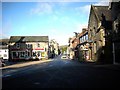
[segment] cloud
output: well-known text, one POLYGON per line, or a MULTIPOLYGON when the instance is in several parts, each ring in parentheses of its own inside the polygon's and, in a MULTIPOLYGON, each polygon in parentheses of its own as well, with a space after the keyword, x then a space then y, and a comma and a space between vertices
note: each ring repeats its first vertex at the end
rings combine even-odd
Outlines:
POLYGON ((102 6, 108 6, 109 4, 109 0, 102 0, 97 2, 93 5, 102 6))
MULTIPOLYGON (((90 9, 91 5, 86 5, 84 6, 75 8, 75 9, 79 15, 80 14, 82 13, 88 15, 89 15, 90 11, 90 9)), ((94 0, 94 3, 96 3, 92 5, 103 6, 109 5, 109 0, 94 0)), ((92 1, 91 0, 91 2, 92 2, 92 1)))
POLYGON ((64 16, 60 18, 60 22, 62 25, 66 25, 67 26, 69 22, 70 24, 70 21, 73 21, 69 18, 71 17, 64 16))
POLYGON ((9 38, 9 36, 0 32, 0 39, 7 38, 9 38))
POLYGON ((59 19, 57 15, 54 14, 52 18, 54 20, 52 21, 57 21, 59 19))
POLYGON ((76 13, 81 15, 81 13, 87 15, 89 14, 91 5, 86 5, 81 7, 77 7, 74 9, 78 12, 76 13))
POLYGON ((77 23, 76 26, 76 32, 81 33, 83 28, 87 28, 88 24, 86 23, 87 24, 77 23))
POLYGON ((58 45, 64 45, 68 44, 68 38, 71 36, 66 33, 62 34, 56 33, 58 34, 56 34, 52 36, 51 34, 50 38, 51 39, 49 40, 54 39, 60 44, 58 45))
MULTIPOLYGON (((102 0, 2 0, 2 2, 95 2, 100 1, 102 0)), ((118 2, 120 0, 114 0, 114 2, 118 2)), ((105 1, 106 1, 107 0, 105 0, 105 1)))
POLYGON ((71 33, 67 31, 68 32, 64 31, 62 31, 58 28, 56 29, 52 28, 54 29, 50 29, 49 32, 50 32, 49 35, 49 40, 54 39, 60 44, 58 45, 64 45, 68 44, 68 39, 72 34, 71 33), (71 35, 70 36, 70 34, 71 34, 71 35))
POLYGON ((30 11, 31 14, 38 14, 36 15, 45 14, 49 14, 53 12, 53 4, 52 3, 48 3, 44 2, 45 3, 39 2, 38 2, 36 6, 37 7, 32 8, 30 11))

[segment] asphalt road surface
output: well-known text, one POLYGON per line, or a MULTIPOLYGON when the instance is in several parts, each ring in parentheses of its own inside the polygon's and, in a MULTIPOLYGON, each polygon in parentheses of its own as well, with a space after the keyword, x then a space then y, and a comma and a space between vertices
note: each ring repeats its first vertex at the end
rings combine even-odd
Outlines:
POLYGON ((58 56, 58 57, 48 61, 48 62, 33 64, 27 66, 21 67, 7 68, 2 70, 3 74, 1 78, 2 78, 2 89, 13 88, 28 88, 32 89, 39 88, 97 88, 95 87, 100 88, 106 87, 110 88, 112 87, 116 88, 116 87, 120 88, 120 72, 119 70, 109 69, 100 65, 98 65, 91 63, 81 63, 76 61, 65 59, 66 60, 61 59, 61 56, 58 56))

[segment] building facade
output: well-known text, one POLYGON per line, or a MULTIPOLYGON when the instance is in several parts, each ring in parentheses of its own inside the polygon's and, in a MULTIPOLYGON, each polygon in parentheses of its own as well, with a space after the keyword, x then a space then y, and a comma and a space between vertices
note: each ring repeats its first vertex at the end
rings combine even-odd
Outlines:
POLYGON ((9 39, 1 39, 0 42, 0 58, 8 60, 9 58, 9 54, 8 45, 9 39))
POLYGON ((112 30, 113 39, 112 37, 113 45, 113 63, 120 63, 120 56, 119 58, 120 52, 120 0, 116 1, 116 2, 113 0, 110 0, 115 2, 111 2, 110 1, 109 9, 111 10, 112 18, 112 28, 113 32, 112 30))
POLYGON ((48 57, 48 45, 49 45, 48 43, 49 39, 48 41, 48 36, 12 36, 10 37, 9 46, 9 54, 10 60, 22 60, 37 59, 47 59, 48 57))
POLYGON ((55 39, 52 39, 49 43, 50 56, 51 57, 53 58, 54 57, 60 54, 59 45, 55 39))
POLYGON ((80 38, 79 36, 80 41, 79 48, 79 59, 82 60, 89 60, 89 53, 88 46, 89 48, 88 37, 88 29, 87 28, 83 28, 81 33, 80 34, 80 38))
POLYGON ((76 45, 74 43, 76 42, 73 42, 75 38, 76 37, 71 37, 73 38, 69 38, 68 44, 69 43, 68 47, 69 55, 70 59, 73 60, 75 56, 75 50, 74 52, 75 48, 76 45))
POLYGON ((94 6, 92 5, 91 7, 89 19, 88 29, 89 45, 89 58, 94 61, 97 62, 107 63, 111 63, 112 61, 112 48, 111 35, 110 37, 109 32, 113 31, 112 30, 111 13, 109 9, 108 11, 108 6, 94 6))

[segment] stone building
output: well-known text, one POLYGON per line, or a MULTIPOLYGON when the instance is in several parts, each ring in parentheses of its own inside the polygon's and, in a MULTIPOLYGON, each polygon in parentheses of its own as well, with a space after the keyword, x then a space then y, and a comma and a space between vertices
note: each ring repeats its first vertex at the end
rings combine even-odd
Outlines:
POLYGON ((112 61, 112 48, 111 35, 110 37, 109 32, 113 31, 112 30, 112 26, 111 28, 112 24, 111 19, 111 12, 112 11, 108 10, 108 6, 95 6, 91 5, 90 16, 89 15, 88 31, 89 43, 90 44, 89 47, 89 55, 90 59, 97 62, 106 63, 111 63, 112 61))
POLYGON ((112 18, 112 31, 113 29, 112 33, 113 39, 112 37, 113 45, 113 63, 120 63, 120 55, 119 57, 120 53, 120 0, 114 1, 115 0, 111 0, 110 4, 109 5, 109 10, 111 10, 112 18))

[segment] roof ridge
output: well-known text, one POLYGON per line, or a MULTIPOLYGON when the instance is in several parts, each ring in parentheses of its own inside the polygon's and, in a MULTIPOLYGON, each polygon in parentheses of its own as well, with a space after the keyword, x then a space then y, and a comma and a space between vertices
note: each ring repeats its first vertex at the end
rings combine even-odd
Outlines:
POLYGON ((23 42, 21 41, 30 42, 38 42, 38 41, 42 42, 46 41, 44 42, 49 41, 49 37, 47 36, 11 36, 9 42, 15 42, 19 41, 23 42))

